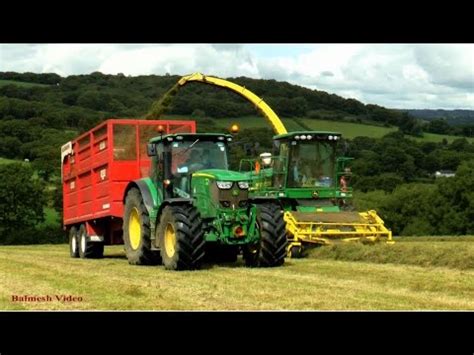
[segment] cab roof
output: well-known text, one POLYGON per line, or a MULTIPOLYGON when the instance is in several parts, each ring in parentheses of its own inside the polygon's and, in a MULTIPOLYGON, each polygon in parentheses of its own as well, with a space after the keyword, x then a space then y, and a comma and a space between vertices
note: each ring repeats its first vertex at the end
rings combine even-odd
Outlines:
POLYGON ((176 133, 174 134, 165 134, 160 136, 154 137, 149 140, 149 143, 158 143, 162 141, 187 141, 199 139, 201 140, 216 141, 229 141, 233 139, 232 135, 228 134, 220 133, 222 134, 216 133, 176 133))
POLYGON ((292 132, 287 133, 274 136, 273 139, 277 140, 292 139, 296 137, 297 136, 305 135, 320 136, 327 136, 331 135, 336 136, 341 136, 341 133, 337 132, 325 131, 296 131, 292 132))

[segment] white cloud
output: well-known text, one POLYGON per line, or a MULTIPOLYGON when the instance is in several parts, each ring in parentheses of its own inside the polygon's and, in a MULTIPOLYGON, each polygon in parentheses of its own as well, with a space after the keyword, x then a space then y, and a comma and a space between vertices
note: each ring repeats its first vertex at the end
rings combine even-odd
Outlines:
POLYGON ((0 44, 0 71, 37 72, 55 72, 63 76, 75 74, 86 74, 97 70, 107 74, 123 73, 127 75, 170 74, 182 75, 198 71, 208 74, 226 77, 244 76, 288 81, 300 85, 358 99, 363 102, 398 108, 474 108, 474 44, 461 45, 365 44, 248 45, 232 44, 219 45, 203 44, 37 44, 32 45, 18 44, 0 44))

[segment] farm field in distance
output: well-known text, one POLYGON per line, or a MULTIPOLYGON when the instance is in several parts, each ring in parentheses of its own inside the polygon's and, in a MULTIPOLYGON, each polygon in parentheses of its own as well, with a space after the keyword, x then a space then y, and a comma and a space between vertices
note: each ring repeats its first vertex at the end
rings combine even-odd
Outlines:
MULTIPOLYGON (((301 122, 306 126, 313 130, 328 131, 334 131, 342 133, 343 137, 351 139, 360 136, 364 136, 374 138, 380 138, 389 133, 398 131, 398 127, 388 127, 366 124, 318 119, 302 118, 298 119, 288 118, 282 118, 283 122, 289 131, 308 130, 297 122, 301 122)), ((240 129, 251 128, 271 128, 269 124, 263 116, 247 116, 249 117, 227 118, 213 119, 216 127, 221 128, 223 132, 228 130, 233 123, 239 124, 240 129)), ((429 133, 425 132, 423 137, 418 138, 407 136, 406 137, 422 142, 440 142, 445 138, 449 143, 456 139, 464 138, 460 136, 444 135, 429 133)), ((198 132, 200 127, 199 118, 183 115, 179 116, 171 115, 164 115, 163 119, 177 119, 196 120, 198 132)), ((465 137, 470 143, 474 142, 474 138, 470 137, 465 137)))
POLYGON ((178 272, 164 270, 163 266, 132 266, 128 264, 122 246, 106 246, 104 259, 70 259, 67 245, 0 246, 0 310, 31 310, 35 309, 62 310, 315 310, 474 310, 474 237, 414 237, 410 238, 395 238, 398 242, 392 246, 381 244, 370 246, 349 244, 313 249, 305 259, 287 259, 282 268, 246 268, 240 259, 236 264, 205 264, 202 270, 178 272), (12 295, 34 295, 41 296, 70 295, 83 298, 76 302, 62 302, 55 300, 43 302, 12 302, 12 295))

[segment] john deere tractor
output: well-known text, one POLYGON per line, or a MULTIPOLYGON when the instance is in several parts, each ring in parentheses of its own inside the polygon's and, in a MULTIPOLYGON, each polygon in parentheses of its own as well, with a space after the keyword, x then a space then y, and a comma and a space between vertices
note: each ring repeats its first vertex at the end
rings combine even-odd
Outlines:
POLYGON ((148 155, 152 157, 152 168, 150 177, 131 182, 126 190, 123 235, 127 257, 131 264, 148 264, 157 263, 161 260, 167 269, 180 270, 187 270, 199 268, 206 254, 210 255, 215 254, 229 261, 235 261, 241 251, 247 266, 278 266, 283 265, 287 244, 282 213, 276 204, 268 203, 258 207, 249 200, 249 177, 241 173, 228 170, 228 142, 232 141, 232 136, 227 134, 164 134, 150 140, 148 146, 148 155))

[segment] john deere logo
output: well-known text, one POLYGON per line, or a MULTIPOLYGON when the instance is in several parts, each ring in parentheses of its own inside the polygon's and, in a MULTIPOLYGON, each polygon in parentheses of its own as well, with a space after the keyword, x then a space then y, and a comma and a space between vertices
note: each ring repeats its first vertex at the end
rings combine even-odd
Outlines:
POLYGON ((232 193, 233 196, 238 196, 239 195, 239 191, 237 190, 233 190, 232 193))

